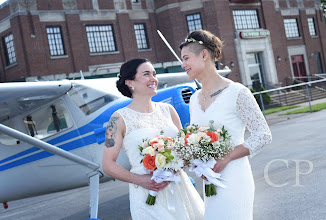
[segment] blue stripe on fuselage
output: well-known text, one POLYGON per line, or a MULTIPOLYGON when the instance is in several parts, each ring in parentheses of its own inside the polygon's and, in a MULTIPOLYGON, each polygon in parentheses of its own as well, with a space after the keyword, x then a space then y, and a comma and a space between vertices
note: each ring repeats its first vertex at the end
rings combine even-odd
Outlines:
MULTIPOLYGON (((22 165, 28 163, 33 162, 37 160, 43 159, 55 155, 51 153, 46 151, 42 151, 42 152, 34 154, 10 163, 0 166, 0 171, 6 170, 14 167, 22 165)), ((69 151, 82 147, 92 144, 96 142, 96 140, 93 135, 90 135, 85 138, 82 138, 65 144, 59 147, 64 150, 69 151)))

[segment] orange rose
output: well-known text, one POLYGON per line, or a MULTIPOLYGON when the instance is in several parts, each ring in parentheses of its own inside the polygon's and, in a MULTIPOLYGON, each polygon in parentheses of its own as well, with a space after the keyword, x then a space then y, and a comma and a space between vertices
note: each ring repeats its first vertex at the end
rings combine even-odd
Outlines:
POLYGON ((211 139, 211 143, 216 142, 214 141, 218 141, 218 134, 212 131, 210 131, 206 133, 211 139))
POLYGON ((188 138, 192 133, 193 132, 189 133, 185 136, 184 141, 185 139, 185 145, 189 144, 188 143, 187 138, 188 140, 188 138))
POLYGON ((152 171, 156 168, 155 161, 155 156, 150 156, 152 155, 148 154, 144 157, 143 162, 143 164, 146 169, 152 171))

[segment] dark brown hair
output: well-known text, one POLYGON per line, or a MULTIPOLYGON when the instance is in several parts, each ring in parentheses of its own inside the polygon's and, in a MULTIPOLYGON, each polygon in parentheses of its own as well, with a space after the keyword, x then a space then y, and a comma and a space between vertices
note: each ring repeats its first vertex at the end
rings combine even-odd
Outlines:
POLYGON ((187 37, 184 42, 180 44, 179 48, 181 49, 185 46, 191 45, 192 47, 192 51, 197 54, 199 54, 202 50, 203 49, 207 49, 209 52, 213 60, 219 60, 222 58, 222 54, 223 42, 216 36, 210 32, 206 30, 195 30, 190 33, 187 37))
POLYGON ((147 62, 151 62, 149 60, 142 58, 136 58, 138 59, 134 59, 124 62, 126 63, 123 63, 120 69, 120 73, 118 75, 119 79, 116 83, 116 86, 118 89, 123 95, 131 98, 132 97, 132 93, 130 90, 130 89, 125 83, 126 80, 134 80, 137 72, 138 67, 143 63, 147 62))

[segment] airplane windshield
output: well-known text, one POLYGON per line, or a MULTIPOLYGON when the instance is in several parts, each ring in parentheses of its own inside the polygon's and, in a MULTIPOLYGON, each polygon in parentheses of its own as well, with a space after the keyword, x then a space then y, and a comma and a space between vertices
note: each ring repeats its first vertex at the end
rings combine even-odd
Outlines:
POLYGON ((75 83, 74 84, 72 89, 68 93, 77 106, 82 110, 85 115, 89 115, 102 107, 114 101, 122 96, 117 89, 115 85, 116 79, 112 79, 90 80, 81 80, 75 83))
POLYGON ((35 137, 39 139, 42 139, 66 130, 73 126, 73 123, 68 113, 65 108, 64 104, 61 100, 55 102, 50 105, 37 110, 32 113, 28 115, 24 118, 24 123, 28 131, 30 136, 35 137))

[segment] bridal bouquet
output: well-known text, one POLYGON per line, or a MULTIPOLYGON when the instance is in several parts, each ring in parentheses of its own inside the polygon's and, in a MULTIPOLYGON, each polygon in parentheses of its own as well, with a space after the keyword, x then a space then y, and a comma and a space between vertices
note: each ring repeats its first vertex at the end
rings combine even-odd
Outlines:
POLYGON ((186 166, 190 166, 190 171, 193 171, 199 177, 203 175, 207 178, 208 181, 205 181, 205 195, 208 197, 216 194, 215 186, 225 188, 225 185, 219 180, 222 180, 221 174, 215 173, 212 169, 216 163, 216 159, 223 159, 223 156, 230 152, 234 147, 231 141, 231 137, 226 130, 222 126, 222 129, 215 130, 213 126, 213 121, 210 121, 210 125, 201 127, 197 125, 190 125, 181 130, 180 131, 175 139, 175 147, 178 152, 182 157, 186 166))
MULTIPOLYGON (((153 175, 151 179, 158 183, 165 181, 180 182, 180 178, 173 175, 175 172, 181 170, 183 167, 183 160, 179 155, 173 148, 173 141, 171 138, 164 136, 161 131, 161 135, 158 135, 153 138, 149 139, 150 138, 143 139, 143 144, 138 146, 141 154, 143 158, 141 162, 145 168, 149 171, 153 171, 153 175)), ((157 192, 150 190, 146 203, 154 206, 157 192)), ((172 192, 173 194, 173 187, 172 192)))

